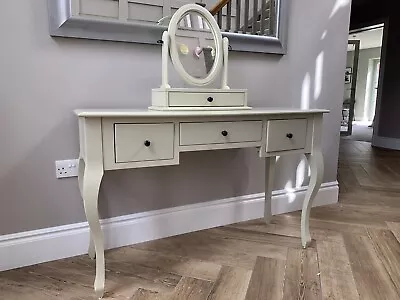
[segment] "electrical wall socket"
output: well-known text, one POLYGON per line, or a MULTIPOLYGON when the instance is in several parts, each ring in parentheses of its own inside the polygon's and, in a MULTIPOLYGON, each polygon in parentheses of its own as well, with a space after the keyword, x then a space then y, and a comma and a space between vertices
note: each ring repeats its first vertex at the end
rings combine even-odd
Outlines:
POLYGON ((70 160, 60 160, 55 162, 56 172, 56 176, 59 180, 61 178, 74 177, 78 176, 78 166, 79 160, 77 159, 74 159, 70 160))

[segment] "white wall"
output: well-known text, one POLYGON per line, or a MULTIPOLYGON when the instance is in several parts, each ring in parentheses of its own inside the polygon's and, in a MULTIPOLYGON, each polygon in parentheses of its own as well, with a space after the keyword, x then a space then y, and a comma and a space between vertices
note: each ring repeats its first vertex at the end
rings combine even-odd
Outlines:
MULTIPOLYGON (((159 46, 58 38, 54 39, 48 36, 46 0, 2 0, 0 6, 0 154, 0 234, 17 232, 83 221, 84 215, 76 178, 61 180, 55 179, 54 161, 58 159, 76 158, 78 154, 78 133, 77 120, 72 111, 77 108, 146 108, 150 103, 150 90, 160 84, 161 55, 159 46)), ((325 158, 325 181, 336 181, 340 120, 350 7, 348 1, 324 0, 292 1, 288 47, 289 54, 285 56, 245 53, 232 53, 229 68, 230 87, 249 88, 249 101, 251 106, 310 107, 326 108, 332 111, 324 120, 323 147, 325 158)), ((212 152, 184 153, 178 166, 106 172, 101 188, 100 209, 103 218, 259 192, 263 190, 264 175, 262 161, 257 159, 256 150, 225 150, 212 152)), ((289 187, 296 182, 295 174, 300 159, 296 158, 280 158, 277 169, 276 188, 289 187)), ((173 83, 180 82, 173 76, 173 83)))
MULTIPOLYGON (((380 58, 381 48, 376 48, 364 49, 360 51, 359 60, 357 79, 356 95, 355 110, 355 119, 358 121, 372 121, 371 115, 369 112, 369 103, 365 102, 370 100, 366 98, 367 94, 367 86, 368 72, 370 59, 376 58, 380 58)), ((348 52, 347 59, 347 66, 352 67, 352 63, 354 52, 348 52)), ((350 87, 347 83, 344 88, 348 88, 350 87)))

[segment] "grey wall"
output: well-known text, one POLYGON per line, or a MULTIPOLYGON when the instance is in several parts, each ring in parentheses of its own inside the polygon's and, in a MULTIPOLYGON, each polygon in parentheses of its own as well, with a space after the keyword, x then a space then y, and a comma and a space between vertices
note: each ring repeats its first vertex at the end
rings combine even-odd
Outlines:
MULTIPOLYGON (((366 104, 365 101, 369 101, 369 99, 365 99, 366 97, 367 82, 368 72, 369 63, 370 59, 376 58, 380 58, 381 47, 377 48, 373 48, 360 50, 359 59, 358 71, 357 78, 356 95, 355 110, 355 119, 361 121, 365 118, 373 120, 369 118, 369 110, 364 108, 366 104)), ((348 52, 347 59, 347 66, 352 66, 352 61, 354 52, 348 52)), ((347 84, 345 88, 350 88, 350 85, 347 84)))
MULTIPOLYGON (((150 90, 160 84, 161 49, 156 46, 71 39, 53 39, 48 35, 46 0, 2 0, 0 12, 0 196, 0 234, 5 234, 83 221, 84 215, 76 178, 61 180, 55 178, 54 161, 58 159, 76 158, 78 154, 78 133, 77 120, 72 111, 77 108, 146 108, 150 103, 150 90)), ((336 181, 339 133, 350 7, 348 2, 345 6, 339 6, 344 1, 328 0, 292 1, 289 34, 289 54, 283 57, 263 54, 231 53, 229 66, 230 86, 248 88, 250 105, 261 107, 269 106, 292 107, 314 107, 331 109, 331 113, 325 117, 323 143, 326 165, 324 181, 336 181)), ((224 150, 208 152, 186 153, 181 155, 181 165, 139 170, 111 171, 106 173, 101 189, 100 208, 103 217, 108 217, 211 200, 263 191, 264 174, 262 161, 257 159, 255 150, 224 150)), ((299 158, 280 158, 277 169, 276 188, 293 185, 299 158)), ((180 83, 175 76, 173 83, 180 83)))

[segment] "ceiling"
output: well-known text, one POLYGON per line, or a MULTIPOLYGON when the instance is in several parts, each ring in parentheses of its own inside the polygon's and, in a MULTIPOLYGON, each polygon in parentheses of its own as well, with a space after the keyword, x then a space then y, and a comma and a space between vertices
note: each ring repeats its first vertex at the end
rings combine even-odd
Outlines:
MULTIPOLYGON (((370 48, 381 47, 382 43, 383 27, 379 28, 352 34, 349 35, 349 40, 360 40, 360 49, 366 49, 370 48)), ((349 50, 354 50, 350 48, 349 48, 349 50)))
POLYGON ((397 1, 389 0, 352 0, 351 11, 351 16, 350 29, 360 29, 371 25, 375 25, 381 22, 382 20, 387 18, 391 13, 396 18, 398 17, 396 13, 398 13, 396 6, 397 1))
POLYGON ((352 5, 355 6, 362 6, 370 4, 370 3, 374 1, 372 0, 352 0, 352 5))

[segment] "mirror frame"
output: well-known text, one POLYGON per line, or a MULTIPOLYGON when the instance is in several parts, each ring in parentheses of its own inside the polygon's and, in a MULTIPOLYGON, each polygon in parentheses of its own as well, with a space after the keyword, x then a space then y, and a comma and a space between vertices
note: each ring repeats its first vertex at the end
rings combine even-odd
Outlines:
POLYGON ((181 77, 183 79, 190 85, 203 86, 207 85, 214 81, 216 77, 221 71, 223 64, 223 45, 221 32, 217 23, 211 14, 204 8, 196 4, 187 4, 178 9, 173 16, 170 21, 168 29, 169 39, 170 37, 169 49, 170 57, 175 69, 181 77), (189 74, 184 67, 180 59, 176 44, 176 33, 179 28, 179 24, 184 16, 191 13, 196 13, 206 20, 209 26, 215 42, 215 56, 213 66, 205 78, 197 78, 189 74))
MULTIPOLYGON (((75 6, 78 1, 74 0, 48 0, 49 28, 51 36, 58 37, 69 37, 100 40, 131 42, 146 44, 156 44, 161 40, 163 31, 167 30, 167 26, 160 26, 156 24, 146 24, 136 21, 126 21, 115 19, 110 19, 91 17, 79 15, 79 9, 75 6)), ((277 16, 275 20, 276 36, 260 36, 226 32, 221 33, 223 37, 228 37, 232 51, 270 53, 283 55, 287 53, 287 40, 289 12, 291 0, 276 0, 277 16)))

